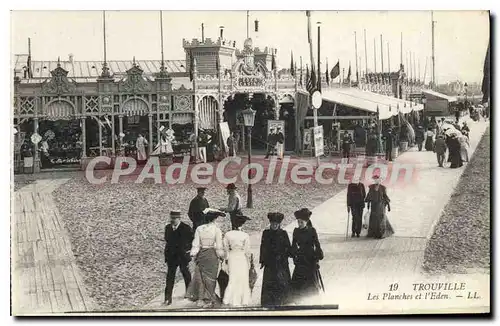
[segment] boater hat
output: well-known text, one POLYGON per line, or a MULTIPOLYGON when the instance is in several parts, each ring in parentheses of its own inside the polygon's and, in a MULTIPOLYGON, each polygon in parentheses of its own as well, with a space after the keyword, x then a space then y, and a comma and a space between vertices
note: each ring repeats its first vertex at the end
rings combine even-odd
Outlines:
POLYGON ((268 213, 267 216, 270 222, 273 223, 280 223, 282 222, 284 218, 284 214, 277 212, 270 212, 272 213, 268 213))
POLYGON ((173 218, 181 218, 181 212, 176 210, 172 210, 171 212, 170 210, 170 217, 173 218))
POLYGON ((307 208, 303 208, 295 212, 294 213, 296 219, 305 220, 303 221, 308 221, 310 218, 312 214, 312 212, 307 208))
POLYGON ((229 190, 233 190, 237 189, 236 185, 233 183, 231 183, 227 185, 226 189, 229 190))

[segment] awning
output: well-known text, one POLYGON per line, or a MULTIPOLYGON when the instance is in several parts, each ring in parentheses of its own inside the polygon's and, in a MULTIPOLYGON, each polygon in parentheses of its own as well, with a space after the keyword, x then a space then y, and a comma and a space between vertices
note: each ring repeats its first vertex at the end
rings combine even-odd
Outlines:
POLYGON ((49 120, 68 120, 75 119, 74 110, 71 104, 65 101, 56 101, 48 104, 45 109, 46 117, 49 120))
POLYGON ((418 111, 423 109, 423 105, 414 103, 407 101, 367 91, 360 90, 356 88, 340 88, 336 89, 327 89, 321 94, 324 100, 372 113, 377 113, 377 107, 379 111, 379 117, 382 121, 398 114, 398 106, 399 108, 399 112, 408 113, 413 110, 418 111))
POLYGON ((172 113, 172 124, 182 124, 193 123, 193 114, 191 113, 172 113))
POLYGON ((122 111, 126 116, 142 116, 146 115, 149 111, 148 105, 142 100, 133 98, 128 100, 123 104, 122 111))
POLYGON ((449 96, 435 91, 429 90, 422 90, 422 93, 425 94, 433 96, 438 98, 447 100, 449 102, 456 102, 457 100, 457 98, 453 96, 449 96))

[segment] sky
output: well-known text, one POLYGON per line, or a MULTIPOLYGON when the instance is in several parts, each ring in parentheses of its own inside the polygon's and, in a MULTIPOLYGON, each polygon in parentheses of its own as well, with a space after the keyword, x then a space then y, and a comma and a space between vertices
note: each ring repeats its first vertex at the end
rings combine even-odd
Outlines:
MULTIPOLYGON (((321 59, 323 72, 327 61, 330 70, 339 61, 346 74, 350 63, 354 73, 356 65, 355 43, 355 32, 357 41, 358 70, 365 71, 367 62, 369 71, 374 71, 374 40, 376 49, 377 71, 381 71, 381 34, 383 42, 384 71, 396 71, 401 59, 401 36, 402 32, 403 63, 406 67, 410 52, 417 76, 430 80, 432 47, 431 16, 430 11, 312 11, 311 16, 314 60, 317 61, 317 22, 321 22, 321 59), (366 53, 365 57, 364 30, 366 30, 366 53)), ((11 15, 11 53, 16 54, 28 52, 28 38, 31 38, 32 60, 38 60, 67 60, 69 53, 74 54, 74 60, 103 60, 103 11, 13 11, 11 15)), ((435 30, 436 82, 441 83, 458 80, 470 83, 481 82, 484 60, 489 38, 489 17, 487 11, 434 11, 435 30)), ((201 38, 201 23, 205 25, 205 37, 215 39, 219 36, 219 26, 224 26, 224 38, 235 42, 238 48, 242 48, 247 32, 247 11, 163 11, 164 46, 165 60, 186 59, 182 44, 183 39, 201 38)), ((106 11, 107 60, 130 60, 135 56, 137 60, 161 59, 159 11, 106 11)), ((249 11, 250 36, 255 46, 277 48, 277 68, 289 68, 291 51, 298 64, 301 55, 304 66, 310 61, 309 46, 307 40, 307 20, 305 11, 249 11), (259 32, 254 32, 254 20, 259 20, 259 32)))

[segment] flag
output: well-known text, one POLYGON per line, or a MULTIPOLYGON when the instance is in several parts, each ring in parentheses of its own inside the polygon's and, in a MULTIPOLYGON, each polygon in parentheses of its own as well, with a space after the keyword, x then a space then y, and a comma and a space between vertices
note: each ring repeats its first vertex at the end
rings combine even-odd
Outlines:
POLYGON ((482 103, 487 103, 490 97, 490 43, 489 41, 485 58, 483 70, 482 90, 483 96, 482 103))
POLYGON ((293 56, 293 52, 291 52, 291 57, 290 72, 291 76, 292 76, 296 75, 294 73, 294 65, 293 56))
POLYGON ((327 86, 328 85, 330 84, 329 72, 328 67, 328 60, 326 63, 326 71, 325 73, 327 86))
POLYGON ((257 20, 255 20, 255 30, 254 28, 255 32, 257 32, 259 31, 259 21, 257 20))
POLYGON ((276 70, 276 65, 274 51, 272 53, 272 57, 271 70, 274 70, 272 71, 276 70))
POLYGON ((218 55, 217 54, 216 61, 216 69, 217 77, 220 77, 220 59, 218 55))
POLYGON ((190 53, 190 66, 189 73, 190 81, 192 81, 194 77, 194 59, 192 51, 190 53))
POLYGON ((351 74, 351 65, 349 62, 349 66, 347 78, 347 82, 350 82, 351 74))
POLYGON ((312 67, 311 72, 311 74, 306 86, 307 91, 312 95, 317 89, 317 83, 316 74, 314 68, 315 67, 312 67))
POLYGON ((299 83, 300 81, 300 86, 303 86, 303 70, 302 61, 302 57, 300 57, 300 78, 299 83))
POLYGON ((307 63, 306 66, 306 72, 305 76, 306 86, 307 88, 307 84, 309 80, 309 71, 307 63))
POLYGON ((340 75, 340 71, 339 60, 337 63, 332 69, 330 73, 330 76, 332 80, 336 78, 340 75))

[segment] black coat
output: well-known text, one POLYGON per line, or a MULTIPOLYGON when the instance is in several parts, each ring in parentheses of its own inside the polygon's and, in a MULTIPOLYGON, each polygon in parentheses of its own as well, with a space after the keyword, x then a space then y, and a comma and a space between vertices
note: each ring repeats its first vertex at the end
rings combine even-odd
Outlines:
POLYGON ((204 216, 203 211, 207 208, 209 208, 209 204, 206 198, 202 198, 198 196, 196 196, 190 203, 188 214, 189 217, 193 223, 193 228, 195 225, 198 226, 204 224, 204 216))
POLYGON ((291 246, 289 237, 287 232, 281 229, 275 230, 268 229, 263 231, 260 252, 260 263, 264 268, 261 297, 261 305, 266 306, 270 306, 283 305, 287 303, 291 278, 288 259, 290 255, 291 246))
POLYGON ((182 222, 181 223, 174 232, 172 225, 168 224, 165 228, 165 251, 164 249, 165 262, 170 263, 187 264, 191 260, 190 255, 190 251, 192 246, 193 236, 193 232, 190 226, 182 222))
POLYGON ((348 185, 347 192, 347 206, 352 206, 357 205, 365 207, 364 206, 364 201, 366 196, 366 192, 365 187, 363 183, 351 183, 348 185))

